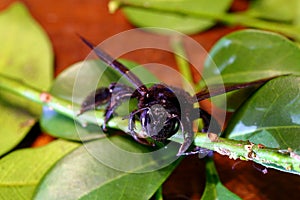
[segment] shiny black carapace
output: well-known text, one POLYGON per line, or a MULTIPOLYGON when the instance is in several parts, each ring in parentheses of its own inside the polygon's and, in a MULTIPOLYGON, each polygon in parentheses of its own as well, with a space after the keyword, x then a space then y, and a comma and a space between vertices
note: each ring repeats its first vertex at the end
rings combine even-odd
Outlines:
POLYGON ((149 88, 144 85, 138 77, 122 64, 98 48, 96 48, 88 41, 81 37, 85 44, 89 46, 104 63, 113 68, 129 80, 133 87, 118 83, 111 83, 108 88, 100 88, 90 94, 84 101, 81 106, 80 114, 93 109, 97 109, 97 107, 104 104, 108 104, 106 108, 104 123, 102 127, 105 132, 107 124, 112 117, 117 107, 123 102, 135 97, 138 101, 137 109, 132 111, 129 116, 129 124, 128 122, 129 133, 135 140, 141 143, 146 143, 145 137, 149 137, 156 141, 165 142, 181 128, 184 137, 184 141, 179 150, 177 155, 183 155, 192 143, 194 138, 193 125, 193 121, 200 117, 203 121, 204 127, 202 131, 207 133, 210 124, 210 132, 219 133, 221 130, 216 121, 205 111, 199 108, 195 108, 194 104, 205 99, 231 91, 252 86, 259 86, 263 84, 274 77, 246 83, 228 85, 213 89, 204 89, 193 96, 182 89, 162 84, 155 84, 149 88), (135 128, 135 121, 137 118, 140 122, 142 127, 141 133, 136 133, 135 128))

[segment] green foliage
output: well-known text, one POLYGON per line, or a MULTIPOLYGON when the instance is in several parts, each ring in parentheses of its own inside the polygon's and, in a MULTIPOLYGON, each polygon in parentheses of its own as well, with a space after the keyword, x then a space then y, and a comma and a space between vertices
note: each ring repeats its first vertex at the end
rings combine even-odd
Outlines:
POLYGON ((259 144, 259 143, 271 148, 286 149, 291 148, 292 150, 300 152, 300 139, 299 135, 300 127, 300 98, 299 94, 300 78, 299 76, 288 76, 284 77, 281 77, 271 81, 266 84, 258 91, 235 113, 226 130, 226 136, 230 138, 244 141, 248 140, 254 143, 259 144))
POLYGON ((58 140, 51 143, 44 147, 36 148, 26 149, 15 151, 0 160, 0 199, 31 199, 37 186, 47 171, 61 158, 80 145, 66 141, 58 140))
MULTIPOLYGON (((244 30, 235 32, 224 37, 216 43, 210 52, 211 59, 207 59, 205 63, 204 76, 209 78, 204 80, 206 84, 216 84, 216 77, 222 76, 224 83, 238 83, 251 81, 278 75, 291 74, 300 74, 299 59, 300 61, 300 50, 298 46, 283 36, 269 32, 254 30, 244 30), (218 71, 214 69, 216 65, 218 71)), ((227 94, 227 109, 230 111, 235 111, 238 106, 245 100, 247 99, 253 90, 244 90, 241 92, 227 94)), ((221 107, 224 107, 224 101, 218 101, 218 99, 223 100, 225 99, 221 97, 214 97, 214 102, 221 107)))
POLYGON ((237 200, 242 199, 227 189, 221 182, 219 178, 218 173, 215 167, 214 162, 211 158, 208 158, 206 164, 206 184, 204 192, 201 198, 201 200, 210 200, 214 199, 231 200, 237 200))
MULTIPOLYGON (((158 27, 172 29, 183 33, 190 34, 196 33, 207 29, 215 25, 216 21, 209 19, 201 19, 191 16, 183 15, 174 13, 170 13, 158 11, 149 10, 141 8, 127 7, 123 9, 129 21, 139 27, 158 27)), ((226 11, 231 4, 232 0, 196 0, 198 1, 190 0, 175 0, 177 1, 163 0, 158 1, 156 0, 149 0, 145 2, 144 0, 130 0, 131 3, 138 2, 142 2, 149 5, 160 7, 168 7, 169 9, 180 10, 188 10, 192 12, 200 13, 204 11, 210 13, 222 13, 226 11)))
MULTIPOLYGON (((30 85, 42 90, 48 89, 51 83, 53 66, 53 56, 50 42, 42 28, 31 17, 26 8, 21 3, 16 3, 0 14, 0 73, 8 76, 22 80, 30 85)), ((13 148, 23 139, 34 124, 35 124, 36 118, 41 113, 41 107, 30 101, 18 98, 13 95, 1 91, 0 98, 0 117, 1 121, 0 132, 0 156, 13 148)))
MULTIPOLYGON (((150 169, 158 164, 155 158, 144 161, 140 164, 141 160, 137 158, 133 163, 127 159, 131 151, 134 155, 148 151, 145 147, 129 139, 119 136, 115 136, 108 139, 101 139, 86 143, 81 147, 71 153, 58 162, 56 166, 48 172, 38 189, 36 194, 35 199, 87 199, 97 199, 101 196, 101 199, 149 199, 165 180, 179 162, 173 163, 162 169, 141 173, 144 170, 150 169), (109 143, 112 143, 120 148, 123 153, 115 152, 109 143), (129 172, 121 171, 120 167, 124 169, 128 166, 129 172), (116 165, 107 165, 113 159, 116 165), (123 156, 124 152, 127 156, 123 156)), ((161 158, 163 160, 168 158, 161 158)), ((173 155, 168 155, 172 157, 173 155)))
MULTIPOLYGON (((191 0, 179 0, 180 7, 173 7, 177 4, 172 0, 172 4, 168 1, 163 1, 163 2, 151 0, 147 1, 135 0, 111 0, 109 6, 111 12, 113 12, 119 8, 128 9, 141 9, 142 12, 149 12, 153 15, 159 12, 162 16, 155 22, 151 19, 148 20, 152 23, 152 27, 166 27, 161 25, 165 16, 179 16, 182 18, 193 18, 199 20, 194 23, 195 27, 199 26, 201 21, 218 21, 228 25, 241 25, 247 27, 267 30, 281 33, 300 41, 299 33, 300 31, 298 9, 299 9, 298 2, 295 0, 291 1, 291 5, 293 12, 289 16, 294 17, 294 24, 283 23, 280 21, 270 21, 269 18, 274 18, 276 20, 284 20, 286 19, 280 15, 287 12, 287 9, 282 9, 278 12, 278 8, 282 8, 283 1, 279 0, 273 0, 271 8, 270 4, 271 0, 265 0, 260 4, 254 4, 252 12, 225 12, 223 5, 219 0, 209 1, 197 1, 197 3, 206 2, 210 4, 203 3, 202 7, 198 7, 195 4, 189 8, 185 8, 190 5, 191 0), (215 9, 220 6, 221 10, 212 12, 211 8, 215 9), (267 18, 267 20, 261 19, 258 17, 267 18), (275 17, 277 13, 279 17, 275 17)), ((197 28, 190 32, 183 30, 175 29, 175 27, 167 27, 169 28, 181 31, 189 34, 196 33, 197 28)), ((130 15, 129 18, 133 23, 144 28, 144 23, 134 23, 130 15)), ((185 20, 177 26, 184 26, 185 20)), ((139 16, 141 21, 144 17, 139 16)), ((198 32, 202 30, 198 28, 198 32)), ((226 1, 224 1, 226 5, 226 1)))
MULTIPOLYGON (((290 148, 293 152, 299 152, 300 146, 300 139, 299 135, 300 121, 298 117, 298 108, 300 104, 299 97, 299 76, 282 76, 268 82, 254 94, 255 89, 248 89, 232 93, 226 94, 227 102, 221 101, 217 99, 225 100, 221 97, 214 97, 213 102, 221 106, 227 105, 228 111, 236 111, 233 117, 229 122, 228 126, 225 131, 225 137, 232 139, 246 141, 248 140, 256 144, 262 144, 268 147, 286 150, 290 148)), ((300 60, 300 48, 292 42, 280 35, 264 31, 250 30, 243 30, 227 35, 217 42, 210 52, 211 58, 206 60, 204 72, 205 77, 212 77, 205 80, 205 84, 213 84, 216 80, 214 77, 221 75, 225 83, 232 82, 245 82, 278 75, 294 74, 295 75, 300 74, 299 60, 300 60), (216 65, 220 71, 214 70, 216 65)), ((280 170, 287 171, 281 166, 271 165, 270 167, 280 170)), ((268 165, 262 162, 261 164, 268 165)))
POLYGON ((288 2, 284 0, 252 0, 251 3, 250 7, 246 12, 247 14, 258 18, 262 18, 267 20, 271 20, 282 21, 288 23, 289 23, 299 24, 299 1, 297 0, 289 0, 288 2))
MULTIPOLYGON (((82 141, 82 145, 62 140, 55 141, 43 148, 19 150, 8 154, 0 160, 0 199, 30 199, 34 195, 35 199, 95 199, 100 197, 104 199, 149 199, 162 184, 174 169, 181 159, 161 169, 161 164, 173 159, 178 149, 178 144, 167 149, 175 148, 169 154, 160 155, 128 161, 128 154, 136 155, 150 152, 148 148, 135 142, 129 137, 119 135, 106 137, 99 126, 103 121, 103 110, 76 116, 80 108, 80 104, 89 93, 99 87, 118 81, 129 85, 127 80, 121 79, 118 73, 95 60, 89 60, 75 64, 59 75, 53 84, 50 92, 58 105, 73 105, 74 110, 68 107, 54 107, 40 100, 39 96, 27 97, 29 91, 39 92, 47 90, 50 86, 52 74, 52 53, 49 41, 44 32, 30 16, 22 4, 17 3, 0 14, 0 26, 4 31, 0 31, 0 89, 0 117, 2 124, 0 128, 0 155, 5 154, 19 143, 34 124, 41 111, 40 106, 10 94, 15 93, 44 105, 40 123, 43 129, 53 136, 69 140, 82 141), (24 86, 17 92, 18 88, 9 88, 6 76, 11 77, 11 81, 24 86), (67 114, 62 110, 69 109, 67 114), (116 151, 117 146, 122 151, 116 151), (68 104, 59 104, 63 101, 68 104)), ((291 76, 282 76, 267 83, 250 97, 249 90, 228 95, 228 110, 236 111, 225 133, 228 138, 263 144, 267 147, 261 150, 256 144, 251 151, 268 159, 262 160, 250 156, 244 148, 236 145, 237 141, 226 139, 219 139, 223 142, 213 142, 198 133, 195 139, 196 145, 209 148, 221 153, 224 148, 230 157, 251 159, 268 167, 299 174, 299 166, 300 138, 298 133, 300 125, 299 101, 299 66, 300 54, 299 47, 287 39, 277 34, 261 31, 246 30, 237 32, 224 37, 214 47, 210 53, 212 60, 207 59, 204 72, 207 84, 215 84, 215 76, 221 75, 225 82, 245 82, 276 75, 295 74, 291 76), (295 159, 298 168, 290 169, 293 165, 284 165, 295 159), (276 165, 277 159, 283 165, 276 165), (220 71, 214 71, 216 65, 220 71), (279 148, 274 150, 268 147, 279 148)), ((185 0, 171 1, 152 1, 131 0, 127 2, 148 5, 152 10, 147 10, 140 6, 124 7, 125 13, 132 22, 139 26, 158 26, 173 29, 187 33, 195 33, 206 29, 214 25, 216 20, 224 19, 231 22, 232 16, 224 15, 232 0, 200 1, 185 0), (163 12, 166 8, 168 13, 163 12)), ((202 199, 240 199, 222 185, 211 159, 207 164, 207 177, 206 188, 202 199)), ((268 19, 297 23, 297 17, 293 12, 284 18, 274 13, 286 13, 278 9, 281 0, 265 0, 260 3, 256 2, 246 14, 268 19), (260 11, 271 2, 275 2, 265 14, 260 11)), ((128 61, 122 61, 128 67, 145 83, 158 83, 157 79, 143 67, 135 68, 136 64, 128 61)), ((108 126, 124 131, 127 131, 127 121, 117 117, 108 126)), ((191 74, 186 69, 188 64, 177 58, 180 70, 191 80, 191 74)), ((118 113, 126 116, 130 104, 123 104, 118 113)), ((174 51, 183 53, 181 45, 176 45, 174 51)), ((157 196, 162 198, 161 191, 157 196)), ((244 145, 249 143, 238 142, 244 145)), ((122 1, 110 1, 117 3, 122 1)), ((205 85, 202 81, 199 85, 205 85)))

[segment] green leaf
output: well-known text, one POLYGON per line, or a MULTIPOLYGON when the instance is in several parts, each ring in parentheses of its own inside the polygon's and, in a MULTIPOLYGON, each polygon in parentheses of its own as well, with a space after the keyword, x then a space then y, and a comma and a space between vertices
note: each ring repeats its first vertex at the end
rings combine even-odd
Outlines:
POLYGON ((245 12, 248 14, 254 17, 262 18, 268 20, 274 20, 279 21, 288 22, 292 23, 297 21, 299 10, 298 12, 299 6, 299 1, 297 0, 290 0, 288 3, 284 0, 253 0, 255 1, 251 1, 250 8, 245 12))
MULTIPOLYGON (((204 80, 208 85, 217 84, 221 84, 216 81, 221 75, 225 83, 236 83, 247 82, 277 75, 290 74, 300 74, 300 68, 299 64, 300 56, 300 51, 299 47, 289 40, 281 35, 265 31, 251 30, 244 30, 235 32, 224 37, 216 43, 210 52, 211 59, 208 58, 205 63, 204 77, 211 77, 204 80), (218 70, 215 70, 217 66, 218 70)), ((231 93, 227 95, 228 111, 234 111, 244 100, 248 98, 251 93, 249 90, 245 90, 239 95, 233 95, 237 93, 231 93)), ((218 101, 218 98, 223 99, 222 97, 215 97, 214 102, 221 107, 224 107, 224 101, 218 101)))
POLYGON ((21 199, 31 199, 38 184, 44 175, 58 160, 78 146, 80 144, 59 140, 58 140, 51 143, 44 147, 19 150, 12 153, 6 156, 0 160, 0 199, 12 199, 16 200, 21 199))
MULTIPOLYGON (((130 83, 115 70, 110 67, 108 67, 98 60, 88 60, 86 61, 77 63, 68 68, 57 77, 50 92, 52 94, 63 99, 71 101, 75 104, 80 105, 88 95, 99 87, 107 87, 114 82, 121 82, 130 85, 130 83)), ((43 111, 44 111, 40 122, 43 129, 53 136, 73 140, 84 140, 84 141, 93 139, 103 137, 102 130, 99 124, 80 124, 71 119, 56 112, 50 108, 44 107, 43 111)), ((144 67, 138 67, 138 64, 129 61, 121 60, 122 63, 130 69, 145 83, 154 83, 159 81, 144 67)), ((123 103, 117 111, 119 114, 126 113, 123 115, 128 115, 128 104, 123 103)), ((85 118, 85 113, 81 117, 85 118)), ((119 127, 124 125, 119 123, 119 127)), ((78 112, 78 110, 74 110, 74 112, 78 112)), ((128 123, 124 123, 126 127, 128 123)), ((103 110, 106 108, 103 105, 103 110)))
MULTIPOLYGON (((123 9, 125 14, 131 23, 139 27, 155 27, 172 29, 186 34, 193 34, 207 29, 215 25, 216 21, 209 19, 201 19, 194 17, 180 14, 163 12, 132 7, 127 7, 123 9)), ((149 5, 164 9, 165 8, 176 10, 188 10, 192 12, 200 13, 204 11, 207 13, 224 13, 230 6, 233 0, 213 0, 215 1, 207 0, 175 0, 177 1, 163 0, 158 1, 156 0, 130 0, 125 3, 143 2, 146 9, 149 5)))
MULTIPOLYGON (((46 34, 42 29, 30 15, 24 6, 20 3, 16 3, 0 14, 0 73, 14 78, 23 80, 25 83, 45 91, 50 85, 52 78, 53 57, 50 42, 46 34)), ((20 142, 35 123, 36 118, 41 111, 41 107, 27 100, 24 100, 2 91, 0 93, 0 117, 2 124, 0 128, 0 155, 2 155, 10 150, 20 142)))
MULTIPOLYGON (((43 113, 40 120, 41 127, 48 133, 56 137, 73 140, 89 140, 97 138, 102 137, 99 133, 103 132, 100 127, 92 124, 83 126, 72 119, 56 112, 56 111, 48 107, 43 107, 43 113), (80 131, 81 135, 78 134, 80 131)), ((77 76, 81 71, 86 69, 81 67, 84 65, 88 66, 85 68, 89 69, 88 65, 94 67, 96 72, 98 67, 95 65, 95 61, 90 61, 86 62, 80 62, 73 65, 68 68, 58 75, 54 82, 50 91, 51 94, 66 100, 72 101, 72 95, 77 76)), ((82 74, 87 76, 82 78, 86 79, 86 78, 90 76, 90 79, 95 78, 100 74, 90 70, 82 74)), ((78 101, 78 105, 82 101, 84 97, 88 95, 89 90, 83 90, 81 100, 78 101)), ((100 62, 97 63, 101 66, 100 62)))
POLYGON ((257 144, 262 144, 268 147, 286 150, 290 147, 293 151, 300 152, 300 94, 300 76, 286 76, 277 78, 267 83, 252 96, 234 115, 232 119, 229 123, 225 133, 228 138, 247 141, 248 140, 257 144))
POLYGON ((178 149, 178 144, 169 154, 158 156, 147 155, 148 150, 143 146, 132 140, 132 138, 127 139, 121 136, 116 136, 103 139, 95 140, 87 143, 59 161, 56 165, 45 177, 38 189, 34 199, 62 199, 66 200, 71 199, 127 199, 149 199, 170 174, 178 162, 174 162, 166 167, 159 169, 160 163, 169 159, 173 159, 178 149))
POLYGON ((206 184, 204 192, 201 198, 201 200, 213 200, 211 199, 233 200, 242 199, 227 189, 221 182, 219 178, 218 173, 215 167, 213 159, 209 158, 211 159, 207 159, 206 166, 206 184))

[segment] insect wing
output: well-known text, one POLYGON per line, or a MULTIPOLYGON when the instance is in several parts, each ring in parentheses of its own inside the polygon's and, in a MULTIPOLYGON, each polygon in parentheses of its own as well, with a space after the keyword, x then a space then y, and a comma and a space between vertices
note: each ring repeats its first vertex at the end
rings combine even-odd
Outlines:
POLYGON ((267 78, 254 81, 245 83, 241 83, 237 84, 238 83, 232 83, 216 85, 215 85, 208 87, 210 88, 206 87, 200 91, 200 92, 195 95, 198 101, 201 101, 209 98, 215 96, 223 94, 228 92, 245 88, 254 87, 258 87, 262 85, 270 80, 275 78, 279 76, 275 76, 273 77, 267 78))
POLYGON ((105 52, 99 48, 97 48, 90 42, 86 39, 81 36, 79 36, 84 43, 93 50, 98 57, 104 62, 116 70, 121 74, 123 75, 133 84, 140 94, 144 94, 147 90, 147 89, 138 77, 134 74, 125 66, 121 63, 117 61, 117 60, 113 58, 105 52))

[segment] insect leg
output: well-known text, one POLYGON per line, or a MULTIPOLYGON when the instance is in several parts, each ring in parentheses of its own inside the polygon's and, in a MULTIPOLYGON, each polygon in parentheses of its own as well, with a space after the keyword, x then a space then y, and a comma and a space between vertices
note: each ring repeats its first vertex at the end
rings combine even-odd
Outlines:
POLYGON ((112 83, 109 88, 110 94, 111 92, 111 97, 108 105, 105 112, 105 118, 102 127, 105 132, 107 129, 106 127, 108 122, 111 118, 118 106, 120 106, 122 102, 123 102, 131 98, 133 94, 134 90, 134 89, 124 84, 112 83))
MULTIPOLYGON (((202 118, 204 126, 203 127, 202 132, 206 132, 205 133, 209 132, 213 133, 218 134, 221 132, 221 128, 215 118, 213 118, 210 114, 203 110, 202 109, 198 109, 197 110, 198 113, 198 110, 199 110, 200 114, 201 119, 202 118)), ((200 159, 211 153, 213 151, 200 147, 196 146, 194 150, 190 152, 186 152, 182 151, 183 152, 179 155, 189 155, 198 154, 200 159)))
POLYGON ((86 97, 81 105, 81 109, 78 114, 78 116, 82 114, 87 111, 96 109, 98 106, 106 104, 111 98, 111 94, 108 88, 107 88, 101 87, 103 88, 99 88, 95 91, 91 93, 86 97))
POLYGON ((196 146, 193 151, 187 152, 185 152, 181 155, 187 155, 185 156, 198 154, 199 158, 203 158, 208 155, 212 155, 213 151, 208 149, 203 148, 198 146, 196 146))
POLYGON ((216 119, 210 115, 210 114, 205 111, 201 109, 199 109, 200 115, 201 119, 202 118, 204 126, 203 127, 202 132, 206 132, 205 133, 209 132, 213 133, 218 134, 221 132, 221 128, 216 119))
POLYGON ((134 112, 130 113, 128 125, 128 127, 130 134, 134 137, 136 137, 136 134, 134 130, 135 128, 135 116, 137 112, 138 111, 132 111, 134 112))
POLYGON ((135 123, 136 117, 135 119, 136 114, 137 114, 145 109, 138 109, 140 110, 136 110, 130 113, 128 127, 130 135, 135 139, 133 140, 135 140, 141 144, 148 145, 154 145, 148 142, 149 141, 142 139, 144 138, 139 138, 137 133, 136 133, 134 129, 135 129, 135 123))
POLYGON ((187 116, 185 120, 184 118, 184 121, 180 121, 181 128, 183 133, 184 141, 180 147, 178 152, 176 156, 185 155, 185 151, 189 148, 193 141, 194 137, 194 133, 192 127, 192 122, 187 116))

